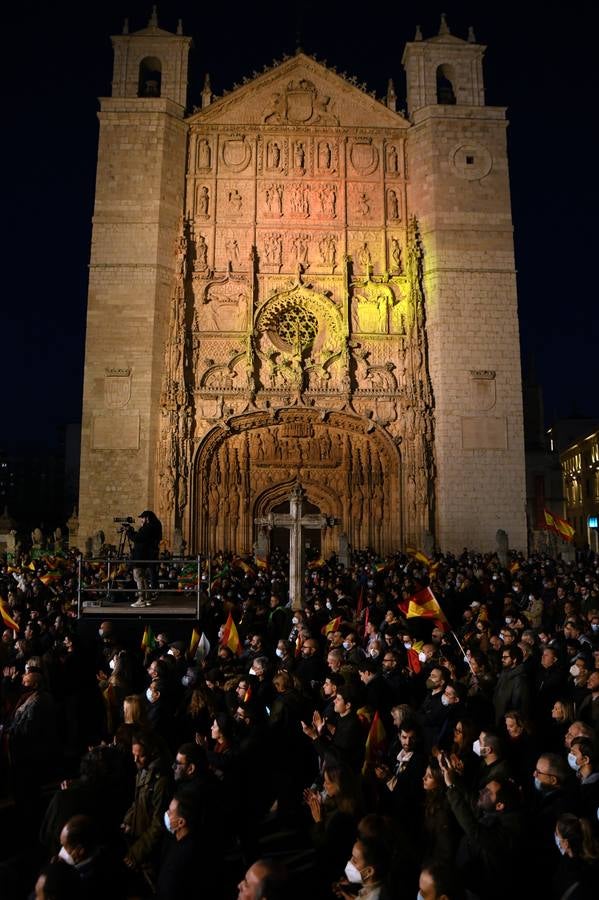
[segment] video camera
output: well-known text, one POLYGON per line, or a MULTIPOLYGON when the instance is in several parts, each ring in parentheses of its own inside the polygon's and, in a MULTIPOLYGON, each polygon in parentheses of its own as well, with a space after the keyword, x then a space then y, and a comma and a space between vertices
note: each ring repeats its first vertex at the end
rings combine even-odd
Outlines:
POLYGON ((129 532, 134 522, 134 518, 130 516, 124 517, 114 517, 113 520, 114 523, 121 526, 117 529, 117 533, 121 534, 125 534, 129 532))

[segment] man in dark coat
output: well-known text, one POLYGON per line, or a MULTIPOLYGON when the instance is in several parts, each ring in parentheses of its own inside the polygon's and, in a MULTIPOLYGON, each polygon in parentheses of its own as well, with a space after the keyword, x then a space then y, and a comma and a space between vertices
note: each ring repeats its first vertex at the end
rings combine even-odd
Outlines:
POLYGON ((501 658, 503 667, 495 688, 493 701, 495 710, 495 719, 497 726, 501 725, 507 712, 513 710, 520 712, 525 719, 529 717, 531 705, 531 698, 529 682, 523 666, 523 655, 521 650, 518 646, 510 645, 503 648, 501 658))
POLYGON ((148 561, 157 560, 159 555, 159 545, 162 538, 162 526, 160 521, 151 510, 144 510, 139 517, 142 521, 141 526, 136 532, 130 525, 126 531, 132 543, 131 558, 140 563, 133 566, 133 575, 138 591, 138 599, 130 606, 138 608, 151 605, 147 590, 149 585, 154 590, 156 577, 155 566, 148 565, 148 561))

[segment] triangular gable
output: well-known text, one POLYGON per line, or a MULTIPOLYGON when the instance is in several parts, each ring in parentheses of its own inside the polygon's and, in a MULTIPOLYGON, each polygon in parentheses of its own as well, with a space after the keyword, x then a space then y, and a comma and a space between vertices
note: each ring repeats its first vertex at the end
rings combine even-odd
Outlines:
POLYGON ((393 111, 358 87, 350 80, 336 73, 311 57, 299 53, 222 97, 215 100, 207 107, 192 114, 187 121, 196 124, 202 123, 230 125, 273 125, 303 127, 311 125, 403 129, 409 127, 409 122, 399 113, 393 111))

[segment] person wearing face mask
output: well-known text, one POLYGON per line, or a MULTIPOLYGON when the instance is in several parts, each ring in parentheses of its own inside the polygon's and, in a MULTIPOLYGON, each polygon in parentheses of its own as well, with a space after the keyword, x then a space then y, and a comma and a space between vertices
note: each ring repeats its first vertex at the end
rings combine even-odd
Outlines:
POLYGON ((571 663, 569 669, 569 692, 574 702, 575 708, 577 711, 588 694, 587 684, 591 670, 591 665, 589 657, 585 654, 579 653, 571 659, 571 663))
POLYGON ((582 738, 573 739, 568 756, 568 764, 576 773, 579 784, 580 796, 580 808, 581 814, 590 819, 599 806, 599 784, 598 755, 594 744, 591 740, 582 738))
POLYGON ((489 731, 481 731, 479 738, 473 743, 473 751, 480 759, 480 763, 478 775, 478 785, 480 789, 491 780, 496 779, 506 780, 514 776, 508 762, 505 760, 502 741, 496 733, 489 731))
POLYGON ((165 831, 155 893, 156 900, 168 900, 193 896, 197 888, 198 871, 202 871, 202 889, 209 897, 215 887, 215 867, 200 836, 198 829, 198 811, 189 794, 177 791, 164 813, 163 820, 165 831))
POLYGON ((591 829, 589 822, 585 819, 572 814, 564 814, 558 818, 555 824, 554 840, 559 856, 559 861, 553 875, 551 886, 551 900, 563 900, 568 897, 577 900, 593 900, 597 895, 597 885, 599 881, 599 844, 591 829))
POLYGON ((70 818, 60 832, 60 850, 57 856, 77 872, 86 898, 90 900, 103 900, 107 897, 123 900, 125 895, 126 870, 122 863, 112 856, 100 843, 95 822, 88 815, 77 815, 70 818))
POLYGON ((345 879, 333 885, 333 892, 335 896, 344 900, 352 900, 357 897, 361 900, 384 900, 389 896, 384 886, 384 881, 389 870, 390 861, 388 850, 381 841, 369 841, 359 838, 355 843, 352 850, 352 854, 345 867, 345 879), (354 889, 356 885, 361 885, 357 895, 354 889))
POLYGON ((276 666, 279 671, 293 672, 296 667, 296 661, 292 646, 289 641, 281 639, 277 642, 275 650, 276 660, 276 666))

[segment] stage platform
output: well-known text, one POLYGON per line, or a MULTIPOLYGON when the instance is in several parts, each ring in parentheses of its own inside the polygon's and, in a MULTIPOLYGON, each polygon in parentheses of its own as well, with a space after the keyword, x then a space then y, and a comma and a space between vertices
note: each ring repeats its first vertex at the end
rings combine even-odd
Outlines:
POLYGON ((95 591, 93 600, 83 592, 80 613, 80 619, 135 619, 139 620, 158 619, 175 619, 196 620, 198 613, 198 603, 197 594, 193 591, 159 591, 152 601, 152 605, 140 608, 132 608, 130 604, 135 600, 136 595, 134 591, 115 591, 99 600, 95 591))

